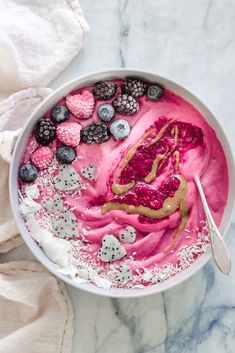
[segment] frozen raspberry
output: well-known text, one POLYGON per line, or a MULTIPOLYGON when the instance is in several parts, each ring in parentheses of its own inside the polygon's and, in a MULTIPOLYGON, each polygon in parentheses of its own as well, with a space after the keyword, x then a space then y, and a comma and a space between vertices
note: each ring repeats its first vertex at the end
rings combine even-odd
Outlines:
POLYGON ((53 157, 53 152, 49 147, 45 146, 41 147, 39 147, 33 154, 31 159, 33 163, 37 168, 41 170, 46 168, 49 167, 52 161, 53 157))
POLYGON ((80 132, 82 128, 82 127, 79 123, 75 122, 66 122, 59 124, 56 130, 56 134, 59 141, 63 143, 65 145, 72 147, 76 147, 79 145, 80 139, 80 132))
POLYGON ((72 95, 68 95, 66 98, 66 104, 68 108, 75 117, 82 119, 89 119, 92 114, 94 109, 95 101, 93 95, 88 91, 84 91, 80 94, 72 95))

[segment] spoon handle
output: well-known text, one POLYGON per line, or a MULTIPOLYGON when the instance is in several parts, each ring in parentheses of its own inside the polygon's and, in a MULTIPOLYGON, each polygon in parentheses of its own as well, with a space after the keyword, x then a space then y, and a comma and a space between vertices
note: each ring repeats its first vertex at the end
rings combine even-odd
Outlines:
POLYGON ((213 218, 206 200, 204 192, 199 178, 195 176, 196 183, 201 199, 203 205, 207 220, 209 233, 211 239, 211 243, 212 253, 216 264, 220 271, 227 275, 230 273, 231 267, 231 259, 228 250, 224 241, 220 234, 220 233, 217 227, 213 218))

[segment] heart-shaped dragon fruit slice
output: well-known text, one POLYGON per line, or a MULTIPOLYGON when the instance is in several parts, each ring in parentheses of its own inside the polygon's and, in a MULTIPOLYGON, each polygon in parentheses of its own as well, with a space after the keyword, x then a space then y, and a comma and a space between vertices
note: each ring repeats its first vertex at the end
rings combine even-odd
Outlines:
POLYGON ((83 167, 81 173, 82 171, 82 175, 87 179, 93 181, 95 181, 97 176, 97 167, 96 165, 91 163, 92 164, 88 164, 88 165, 83 167))
POLYGON ((136 239, 136 231, 134 227, 130 226, 128 226, 119 236, 120 241, 124 243, 134 243, 136 239))
POLYGON ((125 248, 123 247, 119 241, 115 236, 111 234, 108 234, 103 237, 102 242, 102 246, 99 251, 99 257, 102 261, 107 262, 112 262, 120 259, 124 257, 126 254, 125 248))
POLYGON ((64 191, 80 190, 82 185, 81 178, 79 174, 78 174, 73 166, 67 165, 61 165, 58 170, 58 174, 54 181, 54 185, 57 190, 64 191))
POLYGON ((65 210, 63 214, 57 218, 53 218, 52 222, 54 234, 60 238, 72 238, 76 236, 77 235, 78 227, 78 222, 76 217, 73 212, 66 210, 65 210))
POLYGON ((63 202, 61 198, 58 196, 57 196, 51 200, 47 202, 46 202, 45 206, 48 211, 52 213, 57 213, 62 211, 64 206, 63 207, 63 202))
POLYGON ((125 264, 121 266, 117 274, 116 275, 116 280, 119 282, 124 282, 130 280, 132 277, 132 273, 131 269, 127 264, 126 266, 125 264))

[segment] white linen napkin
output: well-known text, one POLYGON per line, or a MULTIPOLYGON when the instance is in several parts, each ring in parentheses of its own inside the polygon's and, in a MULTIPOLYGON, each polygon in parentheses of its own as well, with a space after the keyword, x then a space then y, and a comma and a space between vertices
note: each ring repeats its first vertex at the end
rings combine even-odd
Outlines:
POLYGON ((18 261, 0 265, 0 353, 67 353, 71 352, 73 329, 73 310, 64 284, 46 271, 44 267, 37 263, 30 261, 18 261))
POLYGON ((0 100, 7 98, 10 94, 29 87, 44 87, 58 75, 78 53, 83 46, 85 36, 89 29, 88 25, 83 15, 79 4, 77 0, 12 0, 3 1, 0 1, 0 60, 0 100))

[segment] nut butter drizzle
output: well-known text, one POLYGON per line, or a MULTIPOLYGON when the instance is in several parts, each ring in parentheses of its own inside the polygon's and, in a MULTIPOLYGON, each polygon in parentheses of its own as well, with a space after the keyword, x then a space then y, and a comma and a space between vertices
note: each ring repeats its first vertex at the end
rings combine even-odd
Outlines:
POLYGON ((163 205, 160 209, 155 210, 141 205, 139 206, 135 206, 123 203, 113 202, 115 201, 108 202, 103 205, 101 210, 102 214, 104 214, 111 210, 124 210, 130 213, 142 215, 154 219, 158 219, 163 218, 169 216, 175 212, 180 206, 184 199, 187 192, 187 182, 183 177, 179 175, 174 175, 179 179, 180 183, 179 187, 176 191, 173 197, 169 197, 164 200, 163 205))
POLYGON ((145 180, 146 183, 150 183, 156 176, 157 170, 159 169, 159 165, 162 160, 164 160, 167 154, 167 152, 163 155, 161 154, 157 155, 157 156, 153 162, 152 167, 150 173, 146 176, 144 180, 145 180))
POLYGON ((179 171, 179 158, 180 160, 179 152, 177 149, 173 154, 173 155, 175 158, 175 170, 177 174, 179 171))
MULTIPOLYGON (((173 154, 175 158, 175 177, 179 178, 180 184, 173 197, 169 197, 165 199, 161 208, 156 210, 141 205, 139 206, 135 206, 123 203, 119 203, 114 201, 106 202, 101 209, 101 213, 104 214, 112 210, 123 210, 132 214, 137 214, 154 219, 160 219, 171 215, 179 209, 180 215, 180 222, 175 233, 172 238, 171 242, 161 251, 167 253, 175 244, 186 225, 188 220, 188 205, 186 200, 187 188, 187 182, 183 176, 179 174, 179 163, 180 157, 179 152, 177 149, 179 128, 176 126, 172 128, 171 134, 174 135, 175 147, 173 154)), ((122 172, 136 152, 138 148, 144 141, 154 130, 154 128, 150 128, 131 148, 123 159, 117 172, 114 178, 114 181, 112 185, 112 190, 114 193, 119 195, 124 194, 135 185, 134 181, 130 183, 121 185, 117 182, 122 172)), ((173 152, 168 150, 163 154, 159 154, 153 162, 151 170, 148 175, 144 179, 146 183, 150 183, 156 176, 157 171, 161 167, 165 159, 173 152)), ((163 135, 168 126, 176 119, 171 119, 146 146, 151 145, 157 142, 163 135)))
POLYGON ((184 229, 186 226, 188 219, 188 206, 186 201, 185 199, 181 201, 180 208, 180 212, 181 220, 179 225, 175 233, 172 238, 171 242, 168 245, 168 246, 163 249, 163 253, 164 251, 165 253, 172 249, 172 248, 175 244, 181 233, 184 229))
POLYGON ((172 134, 174 134, 175 146, 175 150, 173 154, 173 156, 175 159, 175 172, 178 173, 179 173, 179 151, 177 149, 178 143, 178 139, 179 129, 176 125, 173 129, 172 134))

